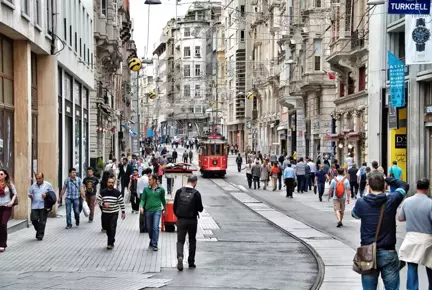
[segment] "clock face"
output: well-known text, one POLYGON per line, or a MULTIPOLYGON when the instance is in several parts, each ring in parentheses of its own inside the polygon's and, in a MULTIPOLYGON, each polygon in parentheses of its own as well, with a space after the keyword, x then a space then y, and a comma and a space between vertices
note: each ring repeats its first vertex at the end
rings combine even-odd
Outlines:
POLYGON ((415 42, 419 44, 422 44, 429 40, 430 36, 430 32, 427 28, 423 27, 418 27, 414 29, 412 33, 412 38, 414 41, 415 42))

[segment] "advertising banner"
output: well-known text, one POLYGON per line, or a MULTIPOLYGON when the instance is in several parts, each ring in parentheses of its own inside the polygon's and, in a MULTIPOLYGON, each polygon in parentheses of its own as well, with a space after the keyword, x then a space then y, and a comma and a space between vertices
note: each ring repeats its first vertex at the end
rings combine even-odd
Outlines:
POLYGON ((406 103, 405 100, 405 67, 404 63, 400 60, 393 54, 388 50, 388 67, 389 71, 390 91, 390 104, 392 108, 399 108, 404 107, 406 103))
POLYGON ((388 3, 388 14, 411 14, 422 15, 420 14, 426 15, 430 14, 430 0, 389 0, 388 3))
POLYGON ((431 39, 432 19, 431 15, 405 15, 405 45, 406 65, 419 64, 425 64, 432 63, 432 43, 431 39))

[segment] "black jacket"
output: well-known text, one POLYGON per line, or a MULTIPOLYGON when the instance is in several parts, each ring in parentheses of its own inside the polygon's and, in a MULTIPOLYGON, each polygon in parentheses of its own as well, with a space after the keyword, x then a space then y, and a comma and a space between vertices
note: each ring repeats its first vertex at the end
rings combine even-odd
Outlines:
POLYGON ((57 201, 57 197, 55 192, 53 191, 48 191, 44 200, 45 205, 45 209, 49 212, 51 211, 53 206, 55 205, 57 201))
POLYGON ((124 167, 125 166, 121 165, 119 167, 119 172, 118 179, 120 179, 123 186, 124 185, 128 185, 130 178, 133 172, 133 170, 132 166, 128 164, 125 172, 124 167))
MULTIPOLYGON (((185 187, 185 188, 187 192, 191 192, 195 191, 194 195, 195 207, 195 211, 193 219, 200 215, 198 213, 203 211, 203 206, 201 196, 199 191, 193 188, 189 187, 185 187)), ((174 209, 174 213, 178 218, 182 218, 182 217, 178 215, 177 207, 178 205, 178 199, 183 188, 181 188, 177 190, 175 195, 173 209, 174 209)))
POLYGON ((178 158, 178 154, 177 151, 173 151, 172 154, 172 158, 177 159, 178 158))
POLYGON ((236 159, 236 163, 238 164, 242 164, 243 160, 241 159, 243 158, 238 156, 236 159))

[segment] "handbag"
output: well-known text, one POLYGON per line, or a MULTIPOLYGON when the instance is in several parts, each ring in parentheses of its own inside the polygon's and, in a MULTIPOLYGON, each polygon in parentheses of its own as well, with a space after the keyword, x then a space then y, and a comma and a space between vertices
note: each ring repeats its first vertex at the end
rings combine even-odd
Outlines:
MULTIPOLYGON (((12 206, 17 206, 18 204, 18 196, 19 195, 15 194, 15 198, 14 202, 12 206)), ((11 189, 8 190, 10 191, 10 195, 11 201, 13 199, 14 195, 11 189)))
POLYGON ((354 271, 360 274, 367 274, 371 273, 375 271, 377 267, 376 258, 376 244, 380 230, 382 222, 384 211, 385 204, 381 207, 381 211, 373 244, 366 245, 364 246, 358 247, 355 255, 353 261, 353 271, 354 271))

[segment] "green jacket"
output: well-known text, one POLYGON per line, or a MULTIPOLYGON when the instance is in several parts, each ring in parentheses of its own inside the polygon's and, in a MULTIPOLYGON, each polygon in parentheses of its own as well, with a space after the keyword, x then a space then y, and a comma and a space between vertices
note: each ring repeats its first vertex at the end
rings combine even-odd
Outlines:
POLYGON ((161 203, 165 209, 165 205, 166 207, 165 191, 163 187, 159 186, 154 190, 149 186, 144 189, 142 196, 141 194, 140 207, 144 207, 146 211, 154 211, 161 210, 161 203))

